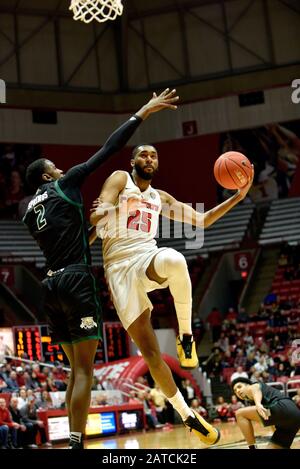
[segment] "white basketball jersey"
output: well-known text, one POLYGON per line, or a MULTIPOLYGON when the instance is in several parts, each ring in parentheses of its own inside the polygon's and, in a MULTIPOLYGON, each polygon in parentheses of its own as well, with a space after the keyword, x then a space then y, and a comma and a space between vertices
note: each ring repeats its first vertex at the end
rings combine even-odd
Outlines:
MULTIPOLYGON (((120 194, 120 198, 125 196, 128 198, 135 195, 141 198, 141 207, 137 211, 126 216, 121 220, 116 217, 110 217, 104 226, 100 221, 97 227, 97 233, 102 239, 103 255, 104 267, 137 254, 141 254, 156 246, 155 237, 158 229, 159 217, 161 210, 161 201, 159 193, 150 186, 143 193, 134 183, 129 173, 127 173, 127 182, 125 188, 120 194)), ((117 205, 120 203, 118 199, 117 205)))

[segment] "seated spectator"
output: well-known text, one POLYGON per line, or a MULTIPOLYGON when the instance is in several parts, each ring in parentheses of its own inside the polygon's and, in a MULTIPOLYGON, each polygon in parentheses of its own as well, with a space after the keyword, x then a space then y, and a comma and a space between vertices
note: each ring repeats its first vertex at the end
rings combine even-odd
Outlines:
POLYGON ((251 367, 253 368, 249 371, 252 372, 252 373, 250 377, 250 381, 253 383, 259 382, 263 382, 262 373, 259 371, 253 370, 254 367, 251 367))
MULTIPOLYGON (((167 408, 166 404, 167 400, 165 396, 162 392, 160 388, 156 383, 155 387, 151 389, 149 395, 155 407, 156 413, 157 418, 160 423, 165 424, 167 420, 167 417, 166 412, 167 408)), ((192 389, 194 392, 193 388, 192 389)))
POLYGON ((35 436, 32 430, 32 424, 25 425, 22 419, 20 411, 18 408, 18 397, 12 397, 10 403, 9 410, 11 414, 13 422, 14 422, 20 426, 17 429, 17 447, 20 448, 32 445, 36 446, 35 443, 35 436))
POLYGON ((9 391, 8 386, 7 388, 7 384, 6 382, 2 376, 0 376, 0 393, 5 393, 9 391))
POLYGON ((233 307, 230 307, 228 310, 227 314, 225 316, 227 320, 237 320, 238 316, 238 314, 233 307))
POLYGON ((229 412, 229 407, 228 403, 226 403, 224 398, 223 396, 219 396, 217 400, 216 407, 216 411, 217 409, 218 416, 221 420, 226 422, 228 420, 229 412))
POLYGON ((0 423, 0 449, 7 449, 8 445, 8 439, 9 429, 7 425, 1 425, 0 423))
POLYGON ((289 376, 286 373, 285 367, 283 363, 279 363, 275 371, 275 376, 276 378, 280 377, 289 376))
POLYGON ((248 320, 248 314, 246 312, 245 308, 240 308, 237 316, 237 322, 240 323, 246 323, 248 320))
POLYGON ((21 416, 23 421, 25 425, 29 423, 33 424, 33 430, 35 433, 39 433, 42 445, 46 447, 52 447, 51 443, 47 441, 47 437, 43 421, 39 420, 37 414, 37 410, 38 408, 36 404, 36 399, 34 395, 28 397, 28 403, 20 409, 21 416))
POLYGON ((228 417, 233 418, 235 418, 235 412, 240 408, 245 406, 239 401, 235 395, 232 395, 231 398, 231 402, 229 403, 228 410, 228 417))
POLYGON ((48 391, 46 390, 45 390, 41 392, 41 397, 38 401, 37 399, 37 405, 39 409, 50 409, 54 407, 53 404, 51 397, 48 391))
POLYGON ((8 447, 17 448, 18 444, 17 435, 17 430, 21 428, 21 425, 14 422, 13 423, 12 417, 6 403, 6 401, 4 398, 0 398, 0 427, 3 426, 7 426, 8 428, 8 442, 6 442, 6 446, 8 447))
POLYGON ((225 352, 229 350, 229 339, 226 335, 225 332, 221 332, 219 340, 217 341, 218 347, 220 347, 223 352, 225 352))
POLYGON ((6 381, 9 393, 10 392, 17 392, 19 391, 19 387, 17 379, 17 374, 15 371, 11 371, 9 375, 9 378, 6 379, 6 381))
POLYGON ((17 380, 19 387, 20 388, 25 385, 24 370, 21 365, 16 368, 17 378, 17 380))
POLYGON ((149 401, 147 397, 147 391, 140 391, 138 394, 138 398, 141 403, 142 401, 142 403, 144 407, 144 411, 146 418, 147 423, 149 428, 162 428, 164 424, 160 424, 157 419, 155 412, 152 412, 152 410, 149 401))
POLYGON ((234 356, 233 358, 230 350, 229 350, 225 352, 221 362, 222 369, 225 368, 232 368, 234 363, 234 356))
POLYGON ((274 292, 270 292, 264 299, 264 303, 265 305, 276 304, 277 302, 277 296, 274 292))
POLYGON ((238 350, 234 361, 234 367, 236 368, 240 367, 244 368, 246 364, 247 360, 243 349, 239 349, 241 350, 238 350))
POLYGON ((236 369, 236 370, 231 376, 230 381, 232 381, 237 378, 241 377, 248 378, 248 374, 247 373, 243 368, 242 366, 238 366, 236 369))
POLYGON ((245 367, 245 368, 248 372, 257 362, 257 359, 255 357, 255 353, 254 351, 250 351, 252 352, 248 353, 246 362, 245 367))
POLYGON ((192 400, 190 406, 191 409, 199 413, 203 418, 207 418, 208 414, 207 410, 202 406, 201 407, 201 403, 198 398, 196 398, 192 400))
POLYGON ((27 398, 28 400, 26 388, 22 387, 19 392, 18 403, 18 409, 20 410, 23 406, 27 404, 27 398))
POLYGON ((264 371, 267 371, 268 367, 268 365, 264 355, 263 355, 261 356, 260 356, 258 361, 253 367, 255 370, 261 373, 264 371))

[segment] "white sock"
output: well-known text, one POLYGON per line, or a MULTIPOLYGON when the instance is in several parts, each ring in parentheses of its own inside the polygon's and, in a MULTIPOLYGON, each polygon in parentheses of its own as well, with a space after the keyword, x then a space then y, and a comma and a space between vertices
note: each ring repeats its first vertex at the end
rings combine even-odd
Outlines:
POLYGON ((76 442, 80 443, 81 441, 82 433, 80 432, 70 432, 70 440, 76 442))
POLYGON ((189 408, 182 395, 178 388, 176 394, 172 397, 167 399, 168 400, 174 408, 180 415, 183 421, 184 421, 190 416, 194 417, 194 415, 190 408, 189 408))
POLYGON ((192 319, 192 290, 190 278, 185 258, 182 254, 171 248, 169 248, 159 252, 155 257, 154 268, 157 274, 163 279, 167 279, 170 291, 173 297, 179 328, 179 333, 181 337, 184 334, 192 335, 191 323, 192 319))

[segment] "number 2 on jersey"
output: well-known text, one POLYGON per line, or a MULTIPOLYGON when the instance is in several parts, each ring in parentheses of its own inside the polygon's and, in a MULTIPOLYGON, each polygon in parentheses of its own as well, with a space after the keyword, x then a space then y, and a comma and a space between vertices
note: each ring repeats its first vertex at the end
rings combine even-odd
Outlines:
POLYGON ((151 229, 151 221, 152 215, 151 213, 137 210, 134 214, 129 216, 127 222, 127 228, 129 229, 136 230, 140 230, 144 232, 149 233, 151 229))
POLYGON ((37 225, 39 231, 47 225, 47 222, 45 218, 45 208, 43 204, 38 204, 38 205, 34 207, 34 211, 37 215, 37 225))

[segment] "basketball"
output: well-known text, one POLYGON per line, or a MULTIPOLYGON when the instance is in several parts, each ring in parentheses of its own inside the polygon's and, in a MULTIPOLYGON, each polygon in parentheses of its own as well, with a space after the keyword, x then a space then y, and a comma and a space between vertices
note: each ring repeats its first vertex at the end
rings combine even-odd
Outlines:
POLYGON ((233 151, 229 151, 221 155, 216 161, 214 167, 214 174, 215 178, 219 184, 223 187, 227 189, 238 189, 243 187, 247 184, 249 176, 251 178, 252 168, 251 163, 245 155, 241 153, 233 151))

